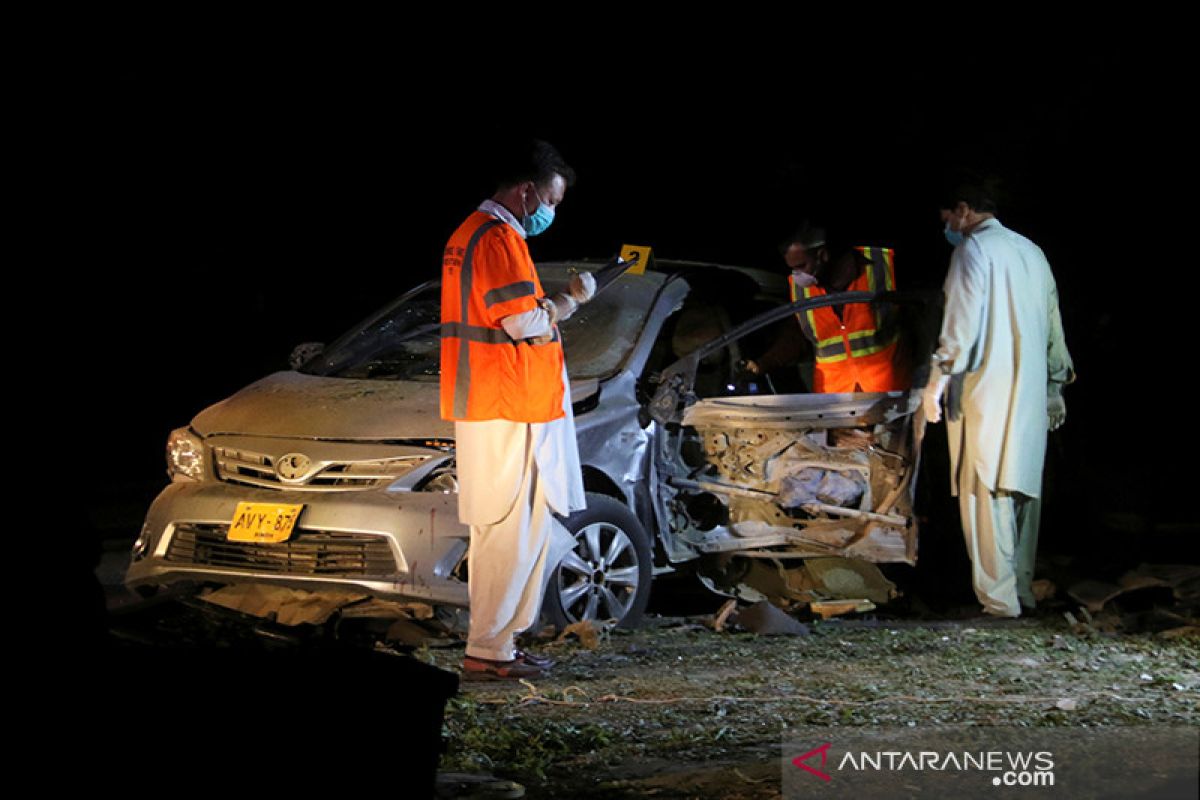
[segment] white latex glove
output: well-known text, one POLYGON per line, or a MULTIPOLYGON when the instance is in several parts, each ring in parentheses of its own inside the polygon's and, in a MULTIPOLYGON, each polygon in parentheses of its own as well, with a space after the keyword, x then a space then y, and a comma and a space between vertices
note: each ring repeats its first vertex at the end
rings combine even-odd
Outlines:
POLYGON ((941 398, 951 377, 936 369, 924 389, 922 396, 922 405, 926 420, 931 423, 938 423, 941 419, 941 398))
POLYGON ((1064 399, 1061 392, 1061 384, 1055 383, 1051 383, 1048 390, 1047 407, 1049 422, 1048 426, 1050 431, 1057 430, 1065 422, 1066 414, 1066 407, 1064 399))
POLYGON ((560 293, 553 296, 542 297, 538 302, 540 307, 547 313, 550 327, 554 325, 568 317, 577 309, 578 303, 566 293, 560 293))
POLYGON ((595 294, 596 286, 595 279, 591 273, 587 272, 582 272, 572 276, 567 292, 574 301, 579 304, 585 303, 592 299, 595 294))
POLYGON ((551 325, 556 324, 570 317, 578 307, 579 303, 566 293, 559 293, 551 297, 546 298, 548 309, 551 313, 551 325))

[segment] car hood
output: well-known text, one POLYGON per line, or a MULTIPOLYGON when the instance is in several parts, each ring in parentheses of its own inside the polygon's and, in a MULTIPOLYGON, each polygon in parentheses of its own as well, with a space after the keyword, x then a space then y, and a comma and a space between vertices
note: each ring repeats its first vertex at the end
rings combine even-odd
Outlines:
POLYGON ((284 371, 267 376, 201 412, 192 422, 193 429, 200 435, 235 434, 297 438, 371 440, 420 438, 453 438, 455 423, 439 418, 439 383, 347 379, 309 375, 293 371, 284 371))
MULTIPOLYGON (((387 440, 421 438, 454 438, 454 423, 440 418, 439 384, 435 382, 360 380, 309 375, 293 371, 284 371, 267 376, 201 412, 192 421, 192 429, 202 436, 233 434, 298 438, 353 440, 387 440)), ((598 380, 585 380, 571 383, 572 401, 577 402, 597 393, 599 386, 598 380)))

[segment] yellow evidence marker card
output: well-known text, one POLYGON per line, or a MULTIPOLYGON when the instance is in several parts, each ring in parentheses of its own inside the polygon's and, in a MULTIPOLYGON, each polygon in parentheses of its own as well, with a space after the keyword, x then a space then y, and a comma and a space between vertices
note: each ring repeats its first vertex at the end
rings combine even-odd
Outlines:
POLYGON ((622 259, 627 260, 631 259, 635 255, 640 255, 640 259, 638 263, 628 270, 628 274, 644 274, 652 259, 652 248, 648 246, 639 246, 626 244, 621 247, 620 254, 622 259))

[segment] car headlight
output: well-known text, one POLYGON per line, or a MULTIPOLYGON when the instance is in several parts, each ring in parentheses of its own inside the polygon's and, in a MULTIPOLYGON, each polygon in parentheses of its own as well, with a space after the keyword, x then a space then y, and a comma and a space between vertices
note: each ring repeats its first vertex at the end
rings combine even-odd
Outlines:
POLYGON ((204 446, 200 438, 186 428, 179 428, 170 434, 167 445, 167 464, 168 474, 173 480, 179 477, 200 481, 204 475, 204 446))

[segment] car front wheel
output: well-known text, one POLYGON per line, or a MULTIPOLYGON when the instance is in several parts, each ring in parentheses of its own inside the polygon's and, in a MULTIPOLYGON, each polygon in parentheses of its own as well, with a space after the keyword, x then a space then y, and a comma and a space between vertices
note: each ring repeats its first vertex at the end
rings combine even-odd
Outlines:
POLYGON ((624 504, 608 496, 587 493, 587 510, 574 513, 561 522, 576 539, 575 548, 563 558, 550 578, 543 603, 543 613, 550 622, 561 629, 570 624, 584 620, 602 621, 614 619, 622 626, 634 626, 642 617, 648 601, 652 576, 651 551, 649 537, 638 520, 624 504))

